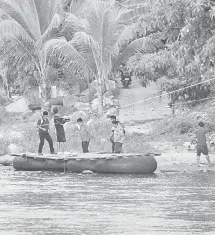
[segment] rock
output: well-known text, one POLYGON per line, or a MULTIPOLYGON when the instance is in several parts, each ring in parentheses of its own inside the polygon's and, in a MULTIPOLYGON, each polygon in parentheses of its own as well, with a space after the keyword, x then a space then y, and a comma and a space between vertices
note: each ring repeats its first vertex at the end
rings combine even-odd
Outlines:
POLYGON ((28 105, 24 97, 22 97, 22 98, 12 103, 7 106, 6 105, 6 110, 7 112, 22 113, 28 110, 29 110, 28 105))
POLYGON ((62 97, 58 97, 56 98, 52 98, 49 100, 49 104, 50 106, 55 105, 61 105, 62 107, 63 103, 63 98, 62 97))
POLYGON ((13 159, 14 161, 15 156, 7 155, 3 155, 5 156, 0 156, 0 164, 5 165, 3 166, 8 166, 12 165, 13 159))
POLYGON ((97 111, 99 107, 99 99, 97 98, 92 101, 92 105, 91 106, 93 111, 97 111))
POLYGON ((23 147, 15 145, 16 144, 10 144, 7 148, 7 153, 10 154, 19 154, 24 152, 25 151, 23 147))
POLYGON ((76 104, 75 102, 74 108, 75 108, 79 111, 83 111, 90 108, 90 107, 88 103, 77 102, 76 104))
POLYGON ((85 170, 81 173, 84 174, 93 174, 93 172, 89 170, 85 170))
POLYGON ((18 132, 10 130, 10 131, 5 132, 1 132, 0 135, 0 139, 9 140, 22 139, 24 134, 24 132, 18 132))
POLYGON ((113 106, 113 100, 112 100, 109 98, 104 98, 104 104, 107 106, 113 106))
POLYGON ((78 101, 78 97, 77 97, 73 95, 68 95, 70 96, 63 97, 63 106, 67 107, 70 108, 68 107, 73 107, 76 102, 78 101))

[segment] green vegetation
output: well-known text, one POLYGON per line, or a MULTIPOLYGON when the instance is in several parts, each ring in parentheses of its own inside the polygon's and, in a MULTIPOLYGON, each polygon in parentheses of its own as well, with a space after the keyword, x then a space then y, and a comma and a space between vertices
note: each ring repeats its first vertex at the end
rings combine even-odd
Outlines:
POLYGON ((145 39, 139 39, 128 45, 128 43, 133 37, 135 24, 132 23, 141 14, 145 13, 148 9, 143 6, 128 5, 129 1, 124 5, 120 5, 114 1, 90 0, 74 1, 66 3, 68 12, 64 13, 59 5, 60 0, 53 0, 50 7, 50 1, 41 2, 35 0, 30 4, 23 5, 22 1, 8 2, 5 0, 1 0, 0 29, 1 46, 0 49, 1 58, 9 70, 23 70, 34 76, 41 88, 44 103, 49 99, 50 93, 50 85, 52 82, 50 74, 54 68, 60 68, 61 72, 69 74, 71 78, 76 77, 84 79, 89 81, 95 79, 98 84, 98 95, 100 103, 99 113, 103 111, 103 95, 107 81, 111 75, 117 68, 122 59, 128 58, 136 53, 144 45, 145 39))
MULTIPOLYGON (((71 91, 79 83, 84 82, 89 85, 94 80, 97 84, 97 96, 99 100, 99 113, 103 113, 103 97, 107 87, 107 83, 109 79, 116 77, 120 64, 125 63, 140 79, 140 85, 146 87, 150 81, 156 81, 160 88, 160 92, 168 92, 172 105, 176 105, 180 102, 194 101, 192 105, 198 104, 197 100, 203 99, 214 93, 214 81, 215 51, 214 44, 215 20, 215 1, 211 0, 129 0, 125 1, 103 0, 33 0, 29 1, 15 0, 0 0, 0 67, 4 68, 6 72, 0 76, 1 105, 7 104, 5 93, 10 93, 10 88, 16 89, 19 94, 24 93, 31 86, 40 86, 42 91, 43 104, 48 102, 50 95, 50 85, 56 85, 60 88, 71 91)), ((174 133, 179 135, 193 133, 195 126, 192 122, 192 118, 186 118, 186 114, 174 119, 168 119, 157 122, 157 130, 151 134, 156 136, 174 133)), ((145 148, 141 143, 145 141, 145 137, 138 137, 135 135, 126 139, 129 152, 145 148)), ((31 123, 25 125, 26 138, 33 138, 31 142, 35 143, 37 137, 31 123)), ((69 133, 69 139, 75 143, 67 143, 77 149, 75 138, 69 133)), ((99 135, 94 140, 95 146, 102 145, 99 141, 103 134, 99 135)), ((206 123, 213 129, 213 120, 206 123)), ((117 96, 119 91, 115 90, 112 95, 117 96)), ((99 126, 96 130, 107 128, 99 126)))
MULTIPOLYGON (((138 35, 153 43, 155 38, 162 44, 162 48, 159 43, 153 53, 146 51, 150 48, 144 48, 142 53, 130 59, 129 64, 131 68, 142 72, 141 80, 143 85, 149 80, 156 81, 160 86, 161 91, 171 92, 210 79, 214 78, 214 34, 215 26, 214 22, 215 12, 215 2, 211 0, 154 0, 148 2, 149 13, 139 18, 139 28, 138 35)), ((197 100, 207 97, 211 91, 211 86, 215 81, 210 81, 174 93, 170 95, 172 103, 179 101, 197 100)))
MULTIPOLYGON (((54 83, 67 88, 75 85, 78 80, 84 80, 88 83, 95 79, 98 84, 98 95, 100 102, 100 113, 103 109, 103 96, 107 80, 115 74, 118 70, 120 63, 128 64, 132 70, 138 72, 142 85, 146 86, 151 79, 159 84, 161 92, 169 92, 213 78, 214 70, 214 32, 215 28, 214 19, 215 3, 211 0, 148 0, 143 1, 133 0, 122 1, 82 0, 78 1, 64 0, 54 0, 49 7, 50 1, 32 1, 33 4, 22 5, 22 1, 9 2, 5 0, 1 0, 0 17, 0 58, 7 69, 7 85, 17 87, 23 91, 27 86, 37 85, 41 85, 44 102, 50 97, 50 85, 54 83)), ((172 103, 182 100, 197 100, 207 97, 211 92, 211 86, 215 81, 209 81, 174 93, 170 95, 172 103)))

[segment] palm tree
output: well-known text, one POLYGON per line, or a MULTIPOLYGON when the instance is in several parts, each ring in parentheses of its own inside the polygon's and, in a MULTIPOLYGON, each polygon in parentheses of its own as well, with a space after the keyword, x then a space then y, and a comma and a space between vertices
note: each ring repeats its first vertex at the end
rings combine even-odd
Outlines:
POLYGON ((61 18, 57 12, 60 0, 0 0, 0 34, 1 54, 1 58, 5 58, 10 55, 16 55, 15 64, 30 65, 38 77, 38 82, 42 92, 43 104, 47 101, 49 96, 47 86, 47 76, 50 60, 43 47, 45 42, 47 42, 51 37, 54 29, 60 28, 61 18))
POLYGON ((129 44, 129 41, 134 38, 136 32, 135 30, 136 24, 134 20, 138 15, 145 14, 148 10, 144 0, 142 5, 138 5, 135 7, 134 1, 128 1, 119 4, 115 1, 91 0, 73 0, 70 8, 70 12, 66 16, 64 28, 70 27, 72 36, 72 40, 68 41, 64 38, 53 39, 47 42, 45 46, 46 53, 54 55, 63 60, 67 65, 67 69, 75 71, 80 68, 88 74, 89 70, 93 74, 97 81, 98 87, 97 87, 100 104, 99 105, 99 112, 103 113, 103 89, 110 73, 116 68, 120 61, 126 62, 130 56, 134 55, 136 52, 143 51, 147 48, 154 51, 156 47, 155 42, 150 41, 146 38, 142 38, 135 40, 129 44), (121 50, 123 45, 126 45, 123 50, 121 50))

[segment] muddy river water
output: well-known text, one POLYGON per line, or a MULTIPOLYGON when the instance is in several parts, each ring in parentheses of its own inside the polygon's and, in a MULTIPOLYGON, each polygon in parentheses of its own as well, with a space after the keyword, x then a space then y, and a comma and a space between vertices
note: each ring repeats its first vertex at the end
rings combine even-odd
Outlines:
POLYGON ((21 172, 15 171, 10 167, 2 167, 0 169, 0 235, 7 234, 9 235, 18 234, 28 235, 33 234, 49 234, 100 235, 105 234, 110 235, 142 235, 195 234, 207 235, 211 234, 215 234, 215 173, 209 172, 205 173, 201 172, 196 172, 191 174, 185 173, 158 173, 154 175, 147 176, 139 175, 116 175, 57 173, 47 172, 21 172))

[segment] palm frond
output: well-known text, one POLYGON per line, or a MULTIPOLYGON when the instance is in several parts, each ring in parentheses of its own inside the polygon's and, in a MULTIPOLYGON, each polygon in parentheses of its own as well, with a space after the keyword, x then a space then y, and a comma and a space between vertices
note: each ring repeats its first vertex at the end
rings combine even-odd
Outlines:
POLYGON ((113 45, 112 46, 112 52, 114 55, 118 55, 120 51, 120 49, 123 45, 124 44, 128 44, 129 41, 133 39, 136 35, 136 31, 135 30, 137 26, 136 27, 136 23, 135 23, 133 24, 132 24, 128 26, 124 26, 122 31, 118 31, 119 33, 118 37, 115 38, 118 40, 115 40, 113 45))
POLYGON ((70 7, 70 13, 76 16, 80 16, 84 13, 87 8, 89 2, 87 1, 89 0, 72 0, 70 7))
POLYGON ((48 56, 46 57, 55 56, 59 61, 63 60, 65 64, 64 69, 68 71, 73 70, 77 70, 81 67, 83 70, 87 71, 91 71, 95 74, 95 71, 93 71, 93 61, 89 61, 76 49, 71 41, 69 42, 62 38, 58 39, 52 39, 46 42, 44 46, 44 53, 48 56))
POLYGON ((59 14, 55 14, 54 17, 53 17, 51 22, 46 30, 43 34, 40 39, 37 43, 39 46, 39 44, 44 42, 48 40, 50 37, 53 30, 59 28, 60 25, 62 21, 60 16, 59 14))
POLYGON ((93 36, 86 34, 88 33, 82 32, 77 32, 74 36, 71 42, 79 52, 83 55, 86 60, 90 62, 94 69, 95 72, 95 70, 98 71, 101 67, 102 69, 101 52, 101 48, 99 43, 95 40, 94 40, 93 36))
POLYGON ((127 8, 135 7, 144 5, 149 3, 149 0, 128 0, 126 1, 121 3, 120 5, 127 8))
POLYGON ((72 34, 73 34, 79 31, 86 31, 89 26, 87 24, 86 20, 82 19, 79 19, 76 15, 69 13, 65 15, 65 19, 63 25, 63 30, 62 32, 69 30, 71 33, 72 34))
POLYGON ((28 34, 35 40, 37 39, 38 35, 40 32, 37 31, 38 27, 37 23, 31 24, 30 26, 28 19, 33 20, 34 16, 31 9, 28 6, 30 5, 28 1, 23 2, 22 0, 15 0, 17 1, 9 0, 0 0, 0 8, 2 9, 23 27, 28 34), (26 18, 26 17, 28 13, 29 19, 26 18), (27 7, 26 5, 27 3, 27 7))
POLYGON ((5 20, 10 19, 11 19, 11 16, 6 12, 0 8, 0 23, 5 20))
POLYGON ((33 44, 35 43, 34 39, 29 36, 29 35, 25 30, 20 24, 13 20, 4 20, 0 25, 0 38, 3 38, 10 35, 10 36, 14 36, 18 38, 27 42, 28 43, 33 44))
POLYGON ((120 19, 121 22, 132 22, 139 17, 142 16, 147 15, 145 14, 149 13, 149 8, 147 3, 146 5, 142 6, 136 7, 133 9, 128 10, 125 12, 121 14, 120 19))
POLYGON ((58 7, 61 3, 61 1, 59 0, 32 0, 34 3, 37 13, 37 17, 39 22, 41 35, 46 31, 50 24, 52 20, 52 19, 57 11, 58 7))
POLYGON ((117 66, 122 62, 126 63, 130 57, 134 56, 136 52, 137 53, 153 53, 155 52, 163 45, 161 41, 159 40, 155 40, 148 37, 142 37, 144 38, 137 39, 131 43, 122 51, 117 59, 114 64, 114 66, 117 66))
POLYGON ((13 65, 16 66, 16 65, 20 66, 23 66, 32 62, 37 68, 39 72, 40 68, 39 63, 39 61, 36 54, 35 53, 35 45, 31 44, 27 44, 23 41, 19 40, 18 38, 13 35, 9 35, 4 37, 4 42, 0 49, 1 59, 3 60, 7 60, 7 58, 13 57, 17 58, 13 61, 13 65))

